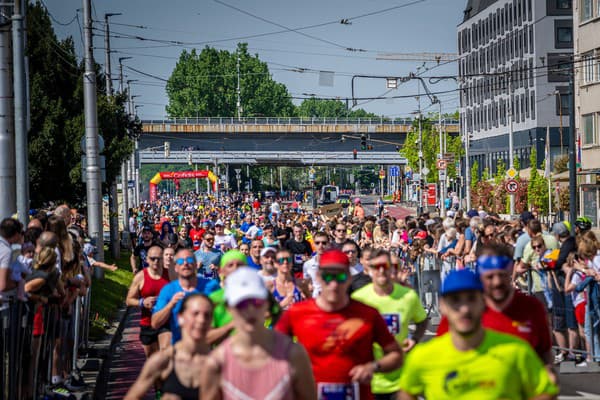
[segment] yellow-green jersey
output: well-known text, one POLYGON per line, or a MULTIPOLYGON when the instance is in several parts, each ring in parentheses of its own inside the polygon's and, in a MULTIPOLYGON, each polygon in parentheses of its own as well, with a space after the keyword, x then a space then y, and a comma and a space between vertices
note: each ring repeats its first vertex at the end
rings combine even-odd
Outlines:
POLYGON ((448 333, 415 347, 407 356, 400 382, 401 390, 414 396, 423 395, 428 399, 441 400, 446 399, 476 399, 480 400, 493 399, 528 399, 543 394, 558 395, 558 387, 551 382, 550 377, 540 359, 528 343, 514 336, 501 333, 486 329, 484 340, 476 349, 465 351, 456 350, 448 333))
MULTIPOLYGON (((372 283, 363 287, 352 293, 352 298, 378 310, 383 317, 390 332, 395 338, 400 345, 408 336, 408 325, 411 323, 419 323, 423 321, 428 317, 422 305, 417 294, 414 290, 395 283, 391 294, 383 296, 376 294, 372 283)), ((398 391, 399 387, 401 370, 400 369, 386 373, 375 373, 371 384, 372 392, 378 394, 394 393, 398 391)), ((374 355, 376 359, 380 359, 384 355, 380 345, 374 344, 374 355)))

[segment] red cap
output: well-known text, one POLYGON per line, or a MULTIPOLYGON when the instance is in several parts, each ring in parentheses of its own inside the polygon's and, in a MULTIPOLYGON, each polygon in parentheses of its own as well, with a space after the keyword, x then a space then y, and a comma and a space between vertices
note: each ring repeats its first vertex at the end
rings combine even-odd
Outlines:
POLYGON ((320 256, 319 263, 319 268, 338 268, 349 269, 349 260, 346 254, 339 250, 333 249, 325 252, 320 256))
POLYGON ((426 239, 427 237, 427 232, 425 231, 419 231, 415 236, 415 238, 420 239, 426 239))

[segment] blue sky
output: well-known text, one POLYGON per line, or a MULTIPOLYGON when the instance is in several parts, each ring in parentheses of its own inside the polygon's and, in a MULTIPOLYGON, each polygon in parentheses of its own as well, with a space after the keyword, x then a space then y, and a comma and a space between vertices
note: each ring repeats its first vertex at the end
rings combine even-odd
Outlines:
MULTIPOLYGON (((351 97, 351 75, 404 76, 411 72, 422 72, 423 61, 385 61, 376 59, 380 53, 456 53, 456 27, 460 23, 466 0, 305 0, 301 1, 281 0, 173 0, 169 1, 147 0, 93 0, 94 19, 104 21, 104 13, 123 13, 111 18, 111 33, 133 35, 154 39, 207 44, 220 49, 233 50, 238 41, 248 42, 251 53, 258 53, 261 60, 266 61, 275 80, 284 83, 293 96, 308 94, 331 97, 351 97), (351 25, 335 23, 301 31, 312 38, 291 31, 243 40, 220 40, 284 30, 275 24, 289 28, 297 28, 350 18, 403 5, 407 6, 353 20, 351 25), (319 71, 334 71, 334 86, 319 86, 319 71), (236 10, 232 6, 274 23, 270 24, 236 10), (290 67, 313 70, 302 73, 289 71, 290 67), (141 25, 148 28, 143 29, 117 24, 141 25), (346 51, 344 47, 366 50, 359 52, 346 51)), ((111 38, 113 75, 118 72, 118 57, 132 56, 125 64, 140 71, 164 78, 169 78, 183 47, 170 45, 162 47, 155 42, 115 38, 111 38)), ((157 119, 165 117, 165 106, 168 102, 163 82, 126 69, 127 79, 138 79, 131 90, 137 96, 138 114, 143 119, 157 119)), ((407 117, 418 108, 414 96, 419 93, 418 82, 412 81, 390 92, 386 96, 412 96, 406 99, 386 99, 366 102, 358 106, 379 115, 407 117)), ((73 22, 66 26, 53 23, 58 38, 73 37, 81 55, 81 33, 75 15, 82 6, 82 0, 44 0, 53 18, 62 23, 73 22)), ((387 93, 385 79, 355 79, 355 97, 375 97, 387 93)), ((443 112, 454 112, 458 106, 458 93, 440 94, 443 112)), ((96 30, 94 40, 96 61, 104 65, 104 38, 102 32, 96 30)), ((424 72, 424 76, 458 74, 455 62, 424 72)), ((456 89, 456 83, 448 81, 429 85, 432 93, 456 89)), ((431 107, 428 99, 422 96, 421 105, 427 111, 437 111, 438 106, 431 107)), ((97 28, 104 29, 103 23, 94 23, 97 28)), ((428 62, 425 67, 434 67, 436 62, 428 62)), ((204 44, 185 48, 204 48, 204 44)))

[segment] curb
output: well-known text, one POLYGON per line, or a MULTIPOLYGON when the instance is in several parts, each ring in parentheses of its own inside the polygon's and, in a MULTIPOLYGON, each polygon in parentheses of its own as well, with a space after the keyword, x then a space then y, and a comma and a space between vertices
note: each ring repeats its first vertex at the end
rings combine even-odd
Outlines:
POLYGON ((103 359, 97 378, 92 398, 95 400, 101 400, 105 398, 108 387, 108 382, 110 367, 112 362, 112 358, 116 345, 120 342, 127 318, 130 314, 130 307, 125 306, 119 309, 120 316, 118 325, 110 341, 107 353, 103 359))

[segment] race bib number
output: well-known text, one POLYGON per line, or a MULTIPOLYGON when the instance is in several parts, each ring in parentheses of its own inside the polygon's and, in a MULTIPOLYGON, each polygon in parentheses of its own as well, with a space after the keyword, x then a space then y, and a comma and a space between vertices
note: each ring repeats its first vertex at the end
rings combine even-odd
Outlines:
POLYGON ((391 313, 389 314, 382 314, 382 316, 384 320, 385 321, 389 331, 394 336, 399 334, 401 329, 401 318, 399 313, 391 313))
POLYGON ((359 384, 357 382, 353 383, 318 383, 318 400, 359 400, 360 398, 359 384))

